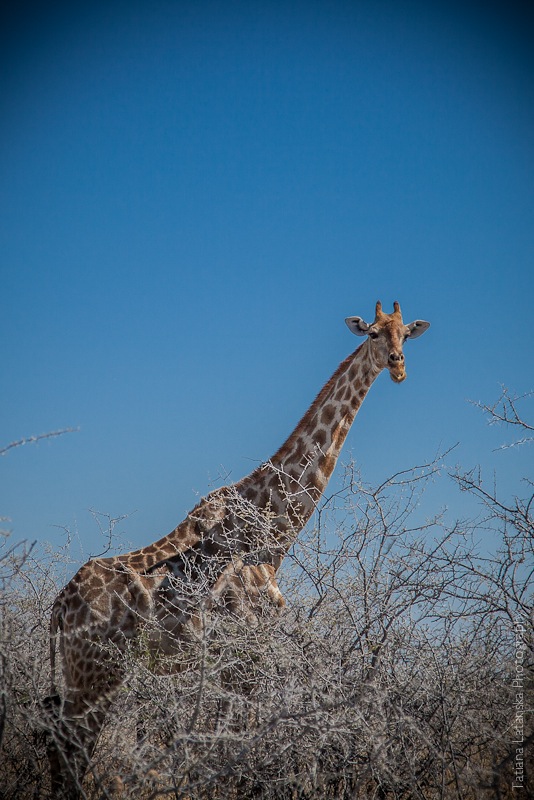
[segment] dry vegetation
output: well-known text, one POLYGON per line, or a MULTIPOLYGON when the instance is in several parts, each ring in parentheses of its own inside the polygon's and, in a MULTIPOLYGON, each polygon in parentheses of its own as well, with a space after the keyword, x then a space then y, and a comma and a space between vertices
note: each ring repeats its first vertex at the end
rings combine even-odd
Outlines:
MULTIPOLYGON (((395 475, 373 490, 348 466, 342 488, 326 500, 284 564, 279 582, 288 605, 281 618, 265 620, 253 631, 238 619, 214 616, 192 657, 193 668, 176 676, 154 676, 141 645, 127 655, 129 676, 107 722, 83 786, 84 798, 255 798, 288 800, 354 798, 471 800, 534 796, 534 777, 527 766, 532 758, 533 653, 532 578, 534 567, 534 537, 531 482, 521 486, 527 496, 503 499, 474 472, 439 477, 439 461, 395 475), (423 518, 418 503, 428 480, 451 480, 479 504, 469 520, 451 524, 444 517, 423 518)), ((47 721, 40 702, 49 690, 48 620, 54 596, 69 574, 68 553, 10 546, 7 542, 1 562, 1 599, 0 796, 8 800, 50 797, 44 733, 47 721)), ((495 420, 502 409, 515 412, 524 440, 530 432, 517 411, 518 402, 505 393, 501 403, 485 410, 495 420)))

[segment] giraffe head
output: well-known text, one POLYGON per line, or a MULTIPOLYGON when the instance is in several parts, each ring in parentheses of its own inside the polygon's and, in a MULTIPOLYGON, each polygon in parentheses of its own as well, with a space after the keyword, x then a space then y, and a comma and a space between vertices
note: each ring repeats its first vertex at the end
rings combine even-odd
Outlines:
POLYGON ((380 301, 377 301, 375 319, 372 324, 368 324, 361 318, 357 316, 345 318, 346 323, 351 331, 356 335, 369 337, 369 344, 374 360, 382 369, 387 367, 394 382, 399 383, 405 380, 406 374, 403 350, 403 345, 406 340, 416 338, 425 332, 431 323, 421 320, 417 320, 409 324, 403 323, 399 302, 394 302, 394 310, 391 315, 384 313, 380 301))

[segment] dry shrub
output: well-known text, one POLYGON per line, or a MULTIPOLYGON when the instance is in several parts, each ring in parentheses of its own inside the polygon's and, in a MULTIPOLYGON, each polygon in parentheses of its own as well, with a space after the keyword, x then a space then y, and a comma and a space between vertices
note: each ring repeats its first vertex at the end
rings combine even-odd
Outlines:
MULTIPOLYGON (((254 630, 239 618, 215 614, 207 621, 206 632, 192 655, 192 667, 174 675, 154 675, 140 639, 126 655, 128 675, 102 733, 82 791, 86 798, 260 798, 264 800, 337 798, 476 800, 534 796, 534 781, 526 766, 533 742, 532 723, 526 711, 533 706, 533 646, 532 585, 534 531, 531 513, 532 495, 504 502, 474 473, 455 473, 452 480, 480 504, 470 521, 451 524, 439 516, 423 519, 419 504, 427 481, 440 479, 438 461, 397 474, 371 490, 348 465, 340 489, 328 497, 283 564, 279 582, 288 603, 282 618, 265 617, 254 630), (478 540, 490 530, 495 546, 481 550, 478 540)), ((43 733, 46 721, 41 701, 48 691, 48 612, 65 572, 65 555, 14 548, 2 560, 2 704, 0 711, 2 754, 0 793, 6 800, 49 797, 48 772, 43 733)))

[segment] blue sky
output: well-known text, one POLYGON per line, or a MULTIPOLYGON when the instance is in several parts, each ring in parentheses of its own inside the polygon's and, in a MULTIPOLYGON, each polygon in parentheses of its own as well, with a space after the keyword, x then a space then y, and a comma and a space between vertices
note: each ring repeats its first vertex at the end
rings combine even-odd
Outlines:
MULTIPOLYGON (((380 375, 351 431, 343 457, 353 455, 370 481, 433 456, 439 448, 461 442, 451 459, 496 471, 506 492, 528 471, 529 450, 492 452, 507 436, 488 427, 467 400, 496 401, 502 383, 519 393, 532 389, 532 323, 534 232, 532 19, 515 4, 352 2, 201 2, 47 4, 45 11, 24 6, 3 25, 0 146, 1 444, 70 426, 80 431, 9 452, 0 461, 0 512, 16 539, 61 542, 63 525, 77 532, 85 555, 99 551, 98 531, 88 509, 129 517, 122 525, 127 541, 138 547, 170 531, 222 473, 236 481, 278 448, 337 365, 359 343, 344 326, 345 315, 372 317, 377 298, 389 309, 398 298, 406 320, 430 319, 431 331, 406 347, 408 379, 401 387, 380 375)), ((436 502, 455 504, 446 484, 436 502)))

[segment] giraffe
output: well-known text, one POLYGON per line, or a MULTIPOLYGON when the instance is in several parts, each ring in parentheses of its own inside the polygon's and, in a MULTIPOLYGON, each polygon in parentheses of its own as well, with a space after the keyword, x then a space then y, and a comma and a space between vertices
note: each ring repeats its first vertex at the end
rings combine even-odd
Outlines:
POLYGON ((46 703, 50 716, 49 755, 55 796, 73 800, 79 797, 80 786, 111 703, 126 676, 120 654, 144 632, 144 645, 150 650, 153 668, 162 674, 185 670, 191 646, 202 636, 206 618, 215 613, 237 614, 251 627, 257 626, 266 607, 278 614, 285 604, 275 576, 285 555, 312 514, 328 482, 354 418, 374 380, 386 367, 395 384, 406 379, 403 343, 425 333, 430 323, 420 320, 405 324, 397 301, 392 314, 384 313, 378 300, 373 324, 355 315, 344 320, 352 333, 367 339, 339 365, 293 431, 273 456, 237 483, 214 490, 203 499, 170 534, 145 547, 120 556, 93 559, 86 563, 60 592, 53 605, 50 628, 51 694, 46 703), (64 687, 62 698, 57 692, 55 674, 56 640, 59 635, 64 687))

